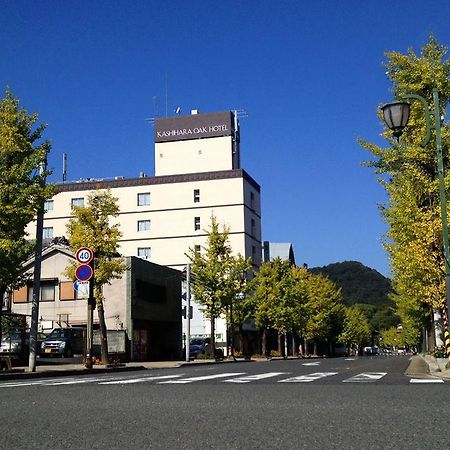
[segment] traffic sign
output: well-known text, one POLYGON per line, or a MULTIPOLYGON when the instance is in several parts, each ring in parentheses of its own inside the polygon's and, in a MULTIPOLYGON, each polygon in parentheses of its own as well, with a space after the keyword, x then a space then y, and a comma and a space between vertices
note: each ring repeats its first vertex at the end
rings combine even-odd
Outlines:
POLYGON ((76 253, 76 257, 77 261, 81 264, 87 264, 91 262, 93 258, 93 253, 92 249, 85 247, 81 247, 83 248, 78 249, 76 253))
POLYGON ((89 292, 90 282, 88 281, 80 281, 76 280, 74 283, 74 290, 77 291, 77 299, 88 299, 89 297, 89 292))
POLYGON ((87 281, 92 277, 93 273, 93 268, 86 264, 82 264, 76 268, 75 277, 76 275, 77 280, 82 281, 87 281))

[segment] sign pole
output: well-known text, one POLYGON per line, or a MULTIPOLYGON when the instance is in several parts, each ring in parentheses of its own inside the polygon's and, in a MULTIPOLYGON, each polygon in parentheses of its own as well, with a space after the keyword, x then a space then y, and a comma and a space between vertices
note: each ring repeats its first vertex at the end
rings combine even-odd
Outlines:
MULTIPOLYGON (((94 289, 94 277, 92 277, 89 286, 89 297, 87 301, 87 328, 86 337, 85 362, 85 368, 91 369, 93 365, 92 351, 93 347, 93 312, 95 308, 94 289)), ((94 261, 92 260, 89 264, 94 272, 94 261)))
POLYGON ((188 363, 190 360, 190 327, 191 311, 190 313, 191 305, 191 291, 190 287, 191 277, 191 267, 188 262, 186 269, 186 286, 187 284, 186 293, 186 298, 187 302, 186 311, 186 330, 185 348, 186 350, 185 359, 188 363))

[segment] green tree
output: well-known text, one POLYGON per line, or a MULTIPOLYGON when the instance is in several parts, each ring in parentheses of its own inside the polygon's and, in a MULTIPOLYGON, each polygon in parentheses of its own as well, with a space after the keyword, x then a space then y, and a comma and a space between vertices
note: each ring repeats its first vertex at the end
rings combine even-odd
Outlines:
POLYGON ((308 302, 307 306, 308 312, 308 318, 305 329, 305 338, 313 341, 314 347, 314 354, 317 354, 317 345, 319 341, 326 341, 331 345, 334 340, 336 340, 342 329, 344 318, 344 307, 341 302, 341 293, 331 280, 320 274, 316 275, 310 275, 307 282, 308 294, 308 302))
POLYGON ((339 336, 339 341, 346 343, 347 350, 349 350, 354 343, 359 347, 369 343, 371 339, 371 330, 367 319, 363 311, 357 306, 352 306, 354 307, 347 308, 345 312, 345 316, 342 333, 339 336))
MULTIPOLYGON (((94 285, 94 295, 98 314, 101 337, 101 355, 103 364, 108 364, 107 332, 104 311, 104 300, 103 287, 114 279, 120 279, 126 268, 125 262, 118 253, 118 244, 121 234, 118 224, 111 224, 110 219, 119 215, 118 199, 112 196, 110 190, 97 190, 89 193, 86 207, 73 207, 73 217, 67 224, 68 241, 71 248, 75 253, 80 247, 88 247, 94 251, 94 276, 91 281, 94 285)), ((72 263, 67 269, 68 276, 74 278, 76 264, 72 263)))
MULTIPOLYGON (((418 336, 418 331, 426 320, 430 307, 444 311, 445 299, 445 276, 442 246, 438 178, 434 136, 426 147, 421 146, 426 128, 425 116, 421 102, 412 101, 411 106, 411 115, 407 132, 402 137, 402 142, 398 143, 393 139, 390 131, 386 130, 383 135, 389 142, 387 149, 361 140, 362 146, 371 152, 374 158, 368 165, 374 168, 380 182, 389 194, 389 204, 381 206, 381 211, 388 228, 384 245, 389 253, 393 278, 394 298, 402 323, 409 322, 412 334, 418 336)), ((392 91, 398 97, 410 94, 417 94, 425 98, 429 104, 433 106, 432 89, 437 87, 441 101, 441 115, 445 116, 450 94, 450 61, 446 58, 447 48, 439 44, 433 35, 417 55, 411 48, 406 54, 395 52, 387 52, 387 74, 392 84, 392 91)), ((450 185, 449 159, 450 131, 448 123, 442 126, 442 140, 446 180, 446 186, 450 185)), ((432 120, 441 120, 440 116, 432 120)))
POLYGON ((215 355, 215 322, 218 317, 226 312, 227 307, 232 302, 241 287, 240 272, 251 266, 251 260, 244 260, 241 256, 234 257, 229 242, 229 229, 224 225, 221 232, 217 218, 212 214, 210 228, 207 232, 207 244, 201 252, 190 248, 187 255, 192 264, 191 272, 192 276, 192 291, 196 302, 203 306, 205 315, 210 321, 211 328, 210 340, 211 344, 210 348, 213 356, 215 355))
MULTIPOLYGON (((227 322, 229 324, 230 332, 234 334, 235 329, 237 325, 241 343, 244 345, 243 353, 247 354, 247 347, 246 336, 243 331, 243 325, 252 318, 254 317, 254 305, 250 293, 253 285, 248 280, 252 265, 251 258, 246 259, 239 254, 233 261, 231 265, 231 270, 230 279, 234 281, 230 292, 231 296, 228 301, 229 303, 227 322)), ((231 344, 234 345, 234 338, 231 344)))
POLYGON ((292 266, 290 262, 276 258, 271 261, 263 263, 255 277, 253 299, 256 323, 263 331, 262 352, 267 355, 267 333, 269 328, 278 331, 278 352, 282 352, 281 338, 289 332, 302 333, 306 326, 308 314, 307 308, 308 298, 308 285, 309 275, 306 269, 292 266))
MULTIPOLYGON (((0 102, 0 253, 0 304, 3 304, 3 299, 6 291, 20 286, 24 281, 22 270, 22 265, 33 252, 34 244, 26 240, 25 227, 34 220, 45 199, 51 196, 52 186, 45 186, 45 178, 49 172, 40 169, 44 167, 47 156, 50 150, 50 145, 48 141, 41 141, 46 125, 37 125, 38 114, 28 114, 26 110, 19 107, 19 100, 7 89, 5 96, 0 102)), ((0 339, 2 332, 0 319, 0 339)), ((0 317, 2 308, 0 306, 0 317)))

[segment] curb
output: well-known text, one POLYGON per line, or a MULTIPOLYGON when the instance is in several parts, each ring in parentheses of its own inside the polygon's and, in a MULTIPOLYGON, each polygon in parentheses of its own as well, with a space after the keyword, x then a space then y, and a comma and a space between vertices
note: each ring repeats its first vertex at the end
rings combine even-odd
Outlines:
POLYGON ((445 379, 450 379, 450 369, 445 369, 445 365, 441 363, 434 356, 428 355, 419 355, 422 359, 428 366, 430 374, 431 374, 435 377, 439 377, 445 379))

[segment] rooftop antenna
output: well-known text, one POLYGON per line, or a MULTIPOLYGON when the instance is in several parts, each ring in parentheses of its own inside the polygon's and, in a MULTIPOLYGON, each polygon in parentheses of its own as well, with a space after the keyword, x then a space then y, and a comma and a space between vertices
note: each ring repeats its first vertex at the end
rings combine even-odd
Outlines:
POLYGON ((159 111, 159 99, 157 96, 153 96, 152 99, 154 110, 154 117, 149 118, 145 118, 145 121, 150 122, 151 125, 153 126, 156 119, 156 118, 160 116, 159 111))
POLYGON ((248 112, 243 109, 233 109, 232 111, 234 123, 233 144, 233 153, 235 156, 235 168, 237 169, 241 167, 240 160, 240 130, 239 119, 241 118, 248 117, 248 112))
POLYGON ((159 115, 159 100, 157 96, 153 96, 152 98, 154 109, 154 113, 155 117, 158 117, 159 115))
POLYGON ((63 153, 62 171, 62 179, 63 183, 65 183, 67 179, 67 153, 63 153))

